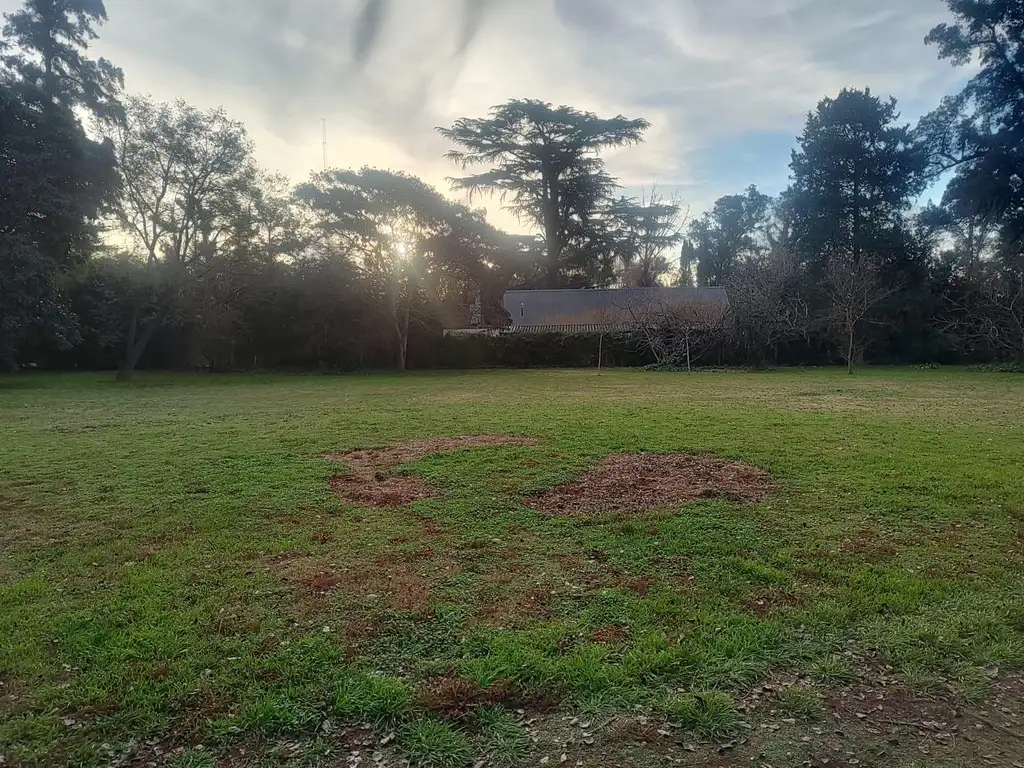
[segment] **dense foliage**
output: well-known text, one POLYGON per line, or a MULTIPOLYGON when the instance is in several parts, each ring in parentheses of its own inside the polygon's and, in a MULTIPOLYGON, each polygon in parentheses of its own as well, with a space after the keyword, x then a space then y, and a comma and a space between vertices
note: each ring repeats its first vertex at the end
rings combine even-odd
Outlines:
POLYGON ((501 327, 507 320, 500 298, 510 288, 682 285, 724 285, 732 302, 728 317, 697 323, 666 317, 647 322, 649 333, 613 341, 608 365, 680 359, 681 348, 663 349, 665 338, 685 347, 686 364, 801 364, 837 362, 994 362, 1024 358, 1024 5, 1006 0, 948 0, 952 17, 925 40, 955 65, 981 65, 962 92, 948 97, 914 127, 901 121, 897 103, 866 90, 845 89, 810 112, 791 159, 791 186, 775 199, 752 187, 721 199, 683 230, 680 202, 652 193, 626 198, 602 161, 602 150, 640 143, 649 124, 643 119, 599 115, 533 100, 512 100, 480 118, 463 118, 439 132, 455 146, 448 157, 470 174, 454 180, 455 189, 496 196, 539 234, 520 237, 497 231, 482 215, 409 175, 370 168, 328 171, 298 186, 259 170, 245 128, 223 112, 122 94, 120 69, 85 54, 106 14, 102 0, 27 0, 23 10, 7 15, 0 52, 0 358, 5 365, 113 368, 127 378, 136 367, 335 368, 594 364, 605 340, 495 337, 442 341, 442 328, 472 326, 501 327), (915 206, 924 188, 947 173, 952 179, 939 205, 915 206))

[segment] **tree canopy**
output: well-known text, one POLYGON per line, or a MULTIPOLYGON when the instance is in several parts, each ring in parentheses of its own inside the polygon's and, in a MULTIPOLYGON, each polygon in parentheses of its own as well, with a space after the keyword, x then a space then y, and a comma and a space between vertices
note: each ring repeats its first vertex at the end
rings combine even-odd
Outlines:
POLYGON ((103 0, 26 0, 25 5, 18 11, 5 15, 4 35, 9 48, 0 59, 6 68, 15 73, 25 82, 36 86, 48 100, 69 108, 84 107, 98 117, 115 118, 121 114, 120 96, 123 88, 123 72, 104 58, 92 60, 85 55, 91 41, 97 38, 96 28, 108 20, 103 0))
POLYGON ((927 157, 907 125, 898 124, 899 115, 895 99, 884 100, 867 91, 845 89, 835 98, 824 98, 809 116, 792 157, 792 187, 790 204, 793 215, 793 242, 805 260, 823 267, 823 258, 830 253, 840 253, 856 262, 864 255, 897 261, 906 248, 904 215, 925 186, 927 157))
POLYGON ((935 26, 925 41, 938 47, 940 57, 959 67, 976 60, 981 66, 960 93, 946 97, 937 110, 921 121, 920 133, 930 148, 933 172, 955 171, 944 196, 944 204, 976 219, 997 222, 1001 230, 1003 255, 1017 260, 1024 246, 1024 51, 1024 5, 1010 0, 947 0, 955 21, 935 26))
POLYGON ((772 211, 772 200, 752 185, 741 195, 729 195, 718 199, 710 211, 690 225, 688 246, 697 264, 697 281, 702 285, 725 285, 741 263, 758 259, 769 250, 768 233, 772 211))
MULTIPOLYGON (((446 364, 458 344, 441 338, 442 329, 470 330, 467 347, 486 357, 490 338, 511 323, 502 299, 508 289, 691 286, 726 288, 729 317, 674 319, 666 339, 685 339, 688 360, 715 355, 719 362, 862 362, 997 361, 1024 358, 1024 259, 1020 242, 1024 224, 1024 61, 1022 5, 1014 0, 947 0, 952 16, 925 40, 955 66, 978 63, 966 86, 913 126, 903 121, 895 99, 852 87, 827 95, 810 111, 791 155, 789 186, 773 197, 752 186, 724 195, 688 224, 686 201, 636 187, 624 190, 604 161, 608 150, 642 143, 649 125, 643 118, 609 117, 538 100, 516 99, 438 130, 453 146, 446 156, 465 172, 443 190, 400 170, 334 168, 299 184, 260 168, 245 127, 222 110, 122 94, 122 74, 112 63, 88 55, 107 13, 102 0, 27 0, 4 20, 0 57, 0 355, 6 366, 19 362, 104 367, 118 364, 124 377, 138 365, 197 365, 211 367, 410 367, 446 364), (513 235, 498 231, 473 204, 481 194, 496 195, 531 231, 513 235), (922 190, 951 176, 940 202, 921 205, 922 190)), ((354 28, 357 66, 369 63, 388 5, 387 0, 367 0, 354 28)), ((461 47, 480 17, 467 0, 461 47)))
POLYGON ((453 180, 453 187, 470 192, 498 193, 516 215, 537 225, 544 233, 546 252, 546 287, 560 287, 567 274, 602 258, 602 247, 587 232, 590 222, 598 218, 599 207, 615 187, 615 181, 606 172, 599 154, 602 149, 639 143, 649 125, 644 119, 604 118, 566 106, 556 107, 538 100, 514 100, 492 109, 487 118, 461 118, 450 128, 439 128, 440 134, 460 147, 447 153, 448 158, 463 168, 490 166, 487 170, 453 180))
POLYGON ((0 364, 13 368, 17 346, 32 332, 50 338, 60 347, 76 340, 76 323, 58 286, 60 275, 74 263, 90 256, 97 246, 95 223, 106 195, 113 188, 114 170, 110 149, 89 139, 73 109, 80 106, 101 111, 115 108, 119 88, 111 87, 102 99, 94 99, 112 76, 114 87, 121 82, 108 63, 91 61, 84 56, 88 40, 96 35, 92 27, 106 17, 99 0, 31 0, 22 10, 6 15, 0 50, 0 265, 0 364))

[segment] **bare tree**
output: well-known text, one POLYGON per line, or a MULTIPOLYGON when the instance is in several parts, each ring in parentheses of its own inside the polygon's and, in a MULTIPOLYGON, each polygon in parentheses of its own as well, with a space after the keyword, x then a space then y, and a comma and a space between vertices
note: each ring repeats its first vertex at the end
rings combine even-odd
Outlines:
POLYGON ((673 268, 667 255, 676 249, 683 240, 682 231, 688 216, 688 211, 684 211, 678 199, 667 198, 658 191, 657 187, 652 187, 650 193, 643 192, 640 198, 619 198, 608 207, 607 217, 621 267, 620 282, 627 287, 655 287, 661 282, 661 278, 673 268))
POLYGON ((950 318, 945 329, 956 334, 971 346, 981 347, 1001 355, 1008 355, 1019 361, 1024 361, 1024 269, 992 270, 971 283, 964 297, 956 299, 949 298, 950 318))
POLYGON ((858 261, 844 255, 830 259, 827 269, 825 289, 829 302, 825 320, 829 329, 841 344, 849 373, 853 374, 855 362, 863 351, 864 342, 861 333, 862 326, 871 320, 875 310, 882 302, 896 291, 896 286, 886 284, 877 266, 863 255, 858 261))
POLYGON ((155 332, 169 319, 177 302, 190 290, 189 285, 206 274, 219 255, 228 249, 244 189, 254 173, 251 143, 242 125, 229 119, 222 110, 201 111, 183 102, 161 105, 144 96, 127 100, 125 121, 110 121, 103 126, 105 137, 113 144, 123 182, 110 211, 118 229, 133 242, 151 273, 148 307, 137 301, 132 313, 125 354, 118 377, 128 380, 155 332))
POLYGON ((728 282, 728 293, 739 339, 745 340, 762 355, 765 350, 773 350, 777 359, 779 344, 783 341, 808 336, 811 324, 810 307, 800 286, 801 274, 795 260, 787 253, 780 251, 761 261, 749 261, 739 266, 728 282))
POLYGON ((692 371, 693 363, 701 359, 707 351, 722 339, 731 319, 728 309, 720 303, 704 300, 674 300, 653 296, 629 304, 621 308, 627 315, 635 338, 641 349, 652 354, 659 365, 672 364, 685 364, 687 372, 692 371))

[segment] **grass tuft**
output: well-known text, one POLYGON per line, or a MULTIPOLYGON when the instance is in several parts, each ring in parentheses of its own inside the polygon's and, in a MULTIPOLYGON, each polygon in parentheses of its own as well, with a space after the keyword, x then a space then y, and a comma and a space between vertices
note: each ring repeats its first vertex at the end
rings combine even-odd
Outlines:
POLYGON ((359 718, 382 722, 399 718, 411 711, 411 692, 400 680, 386 677, 377 677, 361 674, 353 674, 342 678, 335 687, 329 701, 329 709, 332 714, 343 719, 352 719, 359 718))
POLYGON ((811 677, 817 682, 828 685, 837 685, 853 683, 858 679, 856 670, 849 660, 841 656, 835 655, 830 655, 810 664, 808 671, 811 677))
POLYGON ((825 716, 825 709, 822 695, 810 687, 795 685, 785 689, 780 693, 777 704, 779 710, 792 717, 808 722, 822 720, 825 716))
POLYGON ((674 724, 708 739, 719 739, 733 733, 738 725, 738 716, 733 699, 726 693, 715 691, 704 691, 672 696, 663 700, 659 706, 660 711, 674 724))
POLYGON ((406 726, 401 733, 401 745, 413 764, 425 768, 459 768, 471 760, 473 753, 473 748, 467 737, 445 722, 429 718, 416 721, 406 726))
POLYGON ((530 740, 518 717, 508 710, 498 707, 483 707, 472 713, 468 723, 477 733, 484 750, 495 765, 512 765, 523 758, 530 744, 530 740))

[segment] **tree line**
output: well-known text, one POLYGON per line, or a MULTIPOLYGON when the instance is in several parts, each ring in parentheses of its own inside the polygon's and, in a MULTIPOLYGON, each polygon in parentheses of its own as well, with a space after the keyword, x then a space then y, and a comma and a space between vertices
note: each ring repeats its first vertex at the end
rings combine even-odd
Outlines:
POLYGON ((791 186, 774 199, 753 188, 721 198, 703 216, 687 222, 683 204, 652 189, 638 197, 625 196, 601 157, 606 149, 640 144, 649 125, 644 119, 611 118, 535 100, 515 100, 438 130, 452 145, 453 190, 467 192, 470 205, 455 202, 417 177, 375 168, 325 170, 299 185, 259 168, 245 127, 226 113, 124 93, 122 71, 87 51, 107 17, 102 0, 26 0, 22 9, 6 15, 0 47, 0 360, 6 366, 117 368, 126 379, 138 365, 231 368, 311 367, 356 368, 430 366, 442 327, 506 324, 500 298, 508 288, 698 285, 727 287, 731 304, 726 322, 673 318, 685 326, 687 362, 715 346, 719 358, 752 364, 874 360, 901 362, 1024 360, 1024 6, 1009 0, 947 0, 952 19, 932 30, 925 41, 956 66, 975 61, 978 70, 960 93, 950 95, 914 126, 901 122, 897 102, 854 88, 823 99, 809 115, 791 157, 791 186), (512 235, 495 228, 473 204, 482 195, 496 196, 538 235, 512 235), (941 203, 915 206, 924 190, 949 177, 941 203), (694 327, 707 343, 691 344, 694 327))

